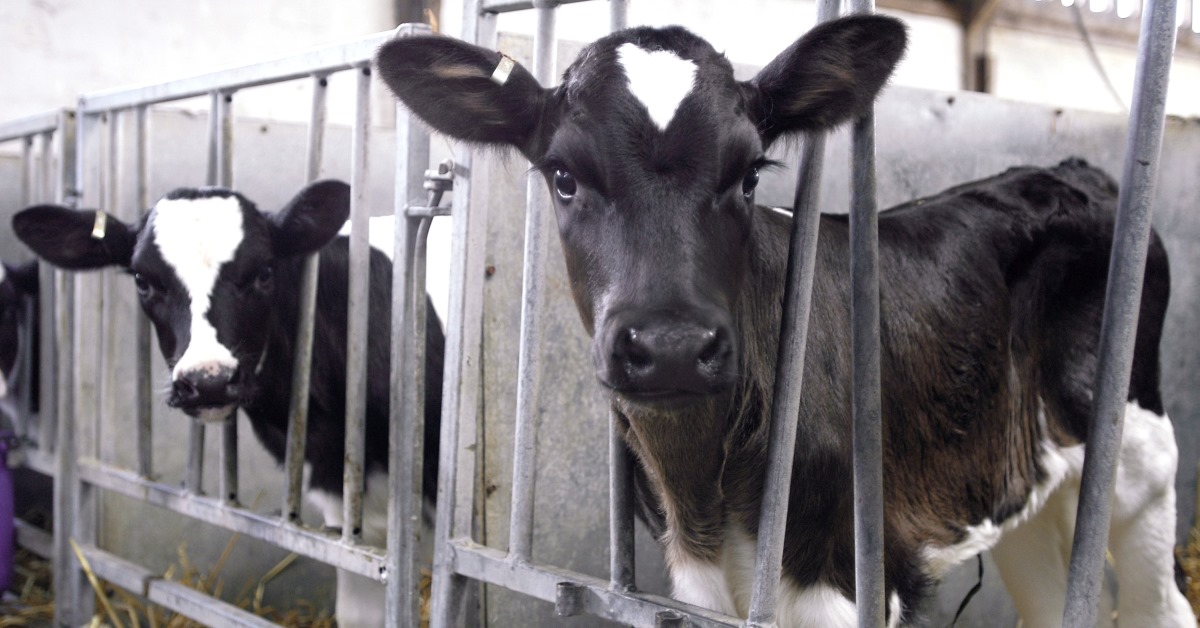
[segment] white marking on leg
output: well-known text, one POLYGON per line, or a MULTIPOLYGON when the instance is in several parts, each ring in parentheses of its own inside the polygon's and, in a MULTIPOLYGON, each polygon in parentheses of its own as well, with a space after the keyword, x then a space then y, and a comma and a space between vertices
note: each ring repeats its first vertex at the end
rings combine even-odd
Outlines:
POLYGON ((661 130, 665 130, 675 115, 682 102, 692 91, 697 67, 693 61, 683 59, 671 51, 659 50, 647 51, 632 43, 624 43, 617 50, 617 57, 628 79, 630 92, 646 107, 651 119, 661 130))
POLYGON ((1175 480, 1178 452, 1170 420, 1130 402, 1126 407, 1124 428, 1113 500, 1109 545, 1118 582, 1118 607, 1121 626, 1195 627, 1196 619, 1186 599, 1175 585, 1173 551, 1175 543, 1176 508, 1175 503, 1175 480))
MULTIPOLYGON (((338 625, 350 628, 368 628, 385 624, 386 602, 384 586, 377 580, 339 569, 337 575, 338 582, 335 611, 338 625)), ((380 547, 385 547, 387 528, 387 508, 388 498, 386 473, 372 472, 366 477, 363 498, 362 537, 364 543, 380 547)), ((340 495, 318 490, 309 490, 306 497, 321 511, 326 527, 340 528, 343 524, 344 503, 340 495)))
POLYGON ((206 316, 211 306, 211 297, 221 266, 232 259, 244 237, 242 209, 236 197, 209 197, 193 199, 163 199, 156 204, 152 220, 155 242, 163 258, 173 269, 189 296, 191 317, 189 344, 171 373, 176 380, 185 373, 200 370, 211 374, 222 368, 237 368, 237 362, 231 351, 217 340, 216 330, 206 316))
POLYGON ((1066 596, 1067 577, 1078 498, 1078 479, 1072 478, 1064 482, 1050 497, 1039 512, 1024 523, 1005 533, 993 549, 992 555, 1006 588, 1026 626, 1056 626, 1062 621, 1066 596))

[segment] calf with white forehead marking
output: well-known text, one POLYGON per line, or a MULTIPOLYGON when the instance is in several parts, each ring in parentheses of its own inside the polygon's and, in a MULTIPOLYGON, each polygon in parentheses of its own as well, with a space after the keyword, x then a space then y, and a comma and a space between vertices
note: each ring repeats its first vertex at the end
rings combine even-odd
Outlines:
MULTIPOLYGON (((119 266, 132 275, 143 310, 155 328, 162 354, 173 371, 168 404, 202 420, 224 420, 236 406, 243 408, 259 441, 278 462, 284 461, 303 260, 309 253, 320 252, 305 458, 309 497, 321 509, 327 526, 342 526, 341 502, 345 440, 348 238, 336 235, 349 214, 350 188, 338 181, 321 181, 304 188, 282 211, 268 215, 238 192, 219 188, 185 188, 169 193, 133 226, 93 211, 78 211, 56 206, 37 206, 18 213, 12 221, 18 237, 48 262, 74 271, 119 266), (93 234, 99 218, 106 224, 102 234, 93 234)), ((386 528, 392 266, 386 254, 373 248, 370 256, 365 457, 364 540, 382 546, 386 528)), ((429 504, 436 493, 442 366, 444 338, 438 318, 430 307, 427 322, 423 490, 429 504)), ((384 598, 381 584, 346 572, 339 572, 337 621, 344 626, 374 626, 383 624, 384 598)))
MULTIPOLYGON (((502 58, 493 51, 442 37, 406 37, 384 44, 376 58, 380 73, 399 99, 435 129, 471 143, 516 147, 544 173, 554 205, 575 303, 592 340, 596 377, 609 392, 624 441, 635 454, 638 509, 664 547, 676 598, 744 618, 748 605, 764 480, 791 217, 754 204, 755 189, 767 149, 779 139, 830 128, 863 113, 884 84, 905 48, 904 26, 883 16, 853 16, 818 26, 787 49, 750 81, 736 82, 728 60, 681 27, 623 30, 587 46, 556 88, 543 88, 519 65, 500 83, 490 78, 502 58), (647 89, 646 73, 660 72, 663 90, 647 89)), ((1061 623, 1067 559, 1047 538, 1070 538, 1068 511, 1081 471, 1117 189, 1110 177, 1077 159, 1050 168, 1019 168, 884 212, 879 219, 887 616, 890 625, 911 621, 923 597, 948 568, 992 547, 1022 616, 1031 626, 1061 623)), ((850 365, 848 221, 845 216, 822 215, 785 541, 778 622, 782 627, 852 626, 855 614, 850 365)), ((1150 249, 1110 544, 1120 584, 1122 625, 1195 626, 1195 618, 1173 580, 1175 443, 1158 388, 1158 346, 1169 289, 1166 254, 1157 240, 1150 249)))

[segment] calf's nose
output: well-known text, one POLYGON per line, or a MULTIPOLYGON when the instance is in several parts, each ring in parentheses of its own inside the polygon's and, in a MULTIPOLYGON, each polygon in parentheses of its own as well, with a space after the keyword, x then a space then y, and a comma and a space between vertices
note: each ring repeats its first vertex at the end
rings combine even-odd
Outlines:
POLYGON ((612 337, 610 353, 610 384, 620 392, 648 394, 712 394, 729 385, 733 379, 734 345, 729 327, 724 325, 710 325, 673 321, 662 321, 621 326, 612 337))
POLYGON ((168 404, 174 407, 188 408, 225 406, 235 402, 237 397, 236 369, 222 368, 215 370, 198 370, 180 374, 173 382, 168 404))

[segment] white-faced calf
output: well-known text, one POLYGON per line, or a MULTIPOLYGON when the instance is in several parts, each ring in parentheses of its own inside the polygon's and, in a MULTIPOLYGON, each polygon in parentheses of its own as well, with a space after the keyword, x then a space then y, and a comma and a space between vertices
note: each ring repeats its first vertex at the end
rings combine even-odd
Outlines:
MULTIPOLYGON (((735 81, 730 63, 706 42, 680 27, 626 29, 587 46, 555 88, 544 89, 519 65, 504 81, 492 79, 501 54, 444 37, 411 37, 388 42, 376 57, 381 74, 401 101, 437 130, 472 143, 516 147, 544 174, 553 200, 576 305, 593 343, 596 376, 611 395, 625 441, 637 456, 640 508, 664 547, 676 598, 737 616, 747 614, 763 483, 791 217, 756 205, 755 186, 773 143, 850 120, 870 105, 904 51, 906 35, 898 20, 858 15, 819 26, 797 41, 750 81, 735 81)), ((907 623, 929 587, 953 566, 991 548, 1026 623, 1043 627, 1061 622, 1073 509, 1085 443, 1117 187, 1106 175, 1075 159, 1053 168, 1020 168, 884 212, 880 219, 886 574, 889 624, 907 623)), ((782 626, 851 626, 855 623, 851 461, 848 226, 845 216, 821 216, 817 268, 785 542, 779 621, 782 626)), ((1158 347, 1169 288, 1166 254, 1157 240, 1151 249, 1121 456, 1110 548, 1118 574, 1122 625, 1195 626, 1195 619, 1173 579, 1175 440, 1159 392, 1158 347)))
MULTIPOLYGON (((320 251, 320 261, 305 460, 309 472, 308 495, 322 511, 327 526, 341 527, 345 433, 348 238, 335 236, 349 215, 350 189, 343 182, 325 181, 309 185, 278 213, 266 214, 240 194, 221 188, 179 189, 165 196, 133 226, 108 216, 102 237, 93 236, 98 212, 39 205, 16 214, 13 223, 17 236, 46 261, 66 269, 83 270, 114 266, 126 269, 135 284, 143 310, 151 320, 172 376, 167 404, 199 419, 221 421, 237 406, 244 410, 260 443, 281 463, 285 453, 302 261, 308 254, 320 251)), ((367 494, 364 499, 363 538, 381 546, 386 530, 392 266, 385 254, 373 248, 370 259, 365 468, 367 494)), ((427 318, 425 439, 423 487, 428 501, 435 495, 444 335, 432 308, 427 318)), ((338 617, 340 625, 381 626, 384 608, 382 587, 377 582, 339 572, 338 617)))

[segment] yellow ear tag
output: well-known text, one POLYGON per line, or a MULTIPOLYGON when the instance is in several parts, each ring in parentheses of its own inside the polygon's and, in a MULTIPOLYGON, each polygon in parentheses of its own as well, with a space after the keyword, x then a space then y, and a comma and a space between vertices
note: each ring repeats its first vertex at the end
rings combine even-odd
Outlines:
POLYGON ((504 85, 509 78, 512 71, 516 65, 514 60, 507 56, 502 54, 498 65, 490 77, 490 79, 499 85, 504 85))
POLYGON ((100 240, 104 239, 106 233, 107 215, 104 211, 97 210, 95 220, 91 234, 92 238, 100 240))

